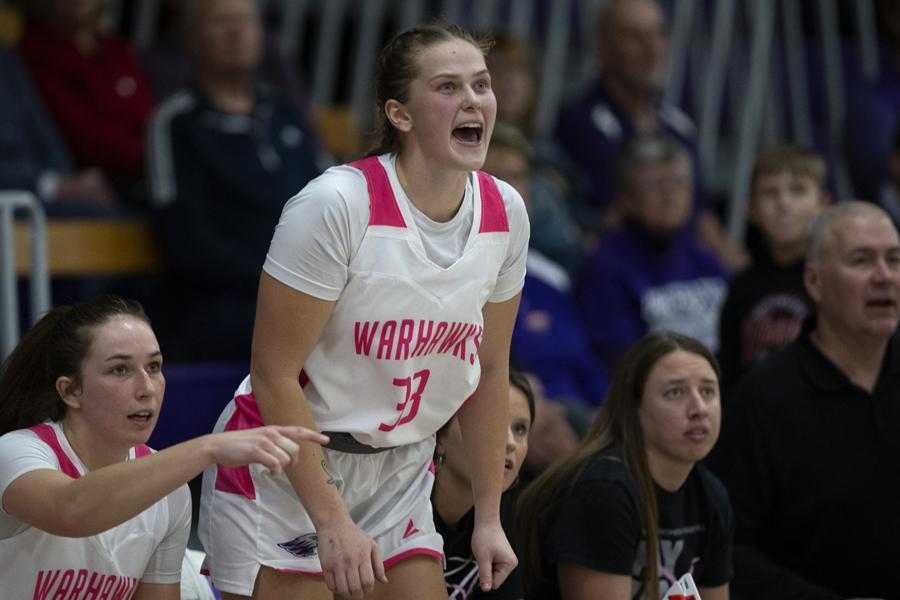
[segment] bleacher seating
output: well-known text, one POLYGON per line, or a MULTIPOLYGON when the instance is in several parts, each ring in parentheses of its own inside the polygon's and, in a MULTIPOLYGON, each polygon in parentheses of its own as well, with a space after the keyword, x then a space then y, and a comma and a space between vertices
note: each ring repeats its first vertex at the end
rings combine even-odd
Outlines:
MULTIPOLYGON (((48 270, 51 277, 128 276, 156 273, 162 270, 161 258, 151 223, 144 218, 98 219, 57 219, 48 221, 47 232, 48 270)), ((25 224, 17 224, 15 230, 16 273, 20 275, 27 274, 29 267, 29 241, 31 233, 25 224)))

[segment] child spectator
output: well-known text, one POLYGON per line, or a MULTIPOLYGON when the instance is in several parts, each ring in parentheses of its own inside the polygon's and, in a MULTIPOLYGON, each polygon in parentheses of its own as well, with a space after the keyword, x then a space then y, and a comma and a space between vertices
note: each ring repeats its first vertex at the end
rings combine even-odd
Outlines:
POLYGON ((768 354, 794 340, 800 332, 802 322, 813 307, 803 284, 805 245, 809 228, 816 217, 829 202, 829 195, 825 189, 826 167, 824 160, 804 148, 786 145, 773 148, 758 157, 752 174, 749 219, 761 236, 761 244, 753 265, 735 277, 730 285, 720 320, 720 361, 723 373, 723 389, 729 391, 741 374, 768 354))

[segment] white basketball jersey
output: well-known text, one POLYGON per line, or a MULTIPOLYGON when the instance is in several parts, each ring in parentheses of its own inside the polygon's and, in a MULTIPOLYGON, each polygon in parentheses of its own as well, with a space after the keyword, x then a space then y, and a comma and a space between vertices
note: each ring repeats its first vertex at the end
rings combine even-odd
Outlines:
MULTIPOLYGON (((471 230, 461 256, 445 269, 428 258, 408 204, 399 202, 385 168, 376 156, 349 164, 365 174, 369 197, 370 218, 359 248, 350 259, 347 280, 324 331, 304 367, 301 381, 318 427, 323 430, 349 432, 361 442, 377 447, 396 446, 421 441, 438 430, 476 389, 480 375, 478 351, 483 331, 482 309, 493 292, 510 243, 510 230, 504 201, 492 176, 479 172, 471 180, 474 190, 474 212, 471 230)), ((249 378, 238 389, 238 396, 251 393, 249 378)))
MULTIPOLYGON (((190 497, 185 486, 172 494, 179 496, 173 506, 165 498, 125 523, 94 536, 78 538, 56 536, 25 524, 10 537, 0 540, 0 598, 68 599, 131 598, 148 569, 148 565, 172 527, 181 523, 185 529, 183 537, 186 542, 190 520, 190 497), (178 514, 171 514, 174 505, 178 514)), ((85 471, 65 440, 57 424, 45 423, 29 429, 51 448, 59 463, 59 470, 72 478, 79 478, 85 471)), ((180 577, 176 568, 174 573, 152 577, 154 583, 176 583, 180 577)), ((151 453, 145 445, 132 448, 131 459, 151 453)), ((184 548, 182 544, 174 564, 179 566, 184 548)))

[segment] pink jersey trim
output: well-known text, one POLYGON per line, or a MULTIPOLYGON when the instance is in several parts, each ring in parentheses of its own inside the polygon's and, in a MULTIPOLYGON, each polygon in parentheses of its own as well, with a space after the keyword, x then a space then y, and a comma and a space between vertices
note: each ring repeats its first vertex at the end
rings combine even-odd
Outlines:
POLYGON ((140 458, 152 454, 152 449, 146 445, 142 444, 134 447, 135 453, 135 458, 140 458))
POLYGON ((479 170, 477 173, 481 194, 482 212, 479 233, 504 232, 509 232, 509 226, 505 207, 502 196, 492 176, 479 170))
POLYGON ((310 576, 322 576, 324 575, 323 571, 309 570, 296 569, 284 568, 278 568, 277 571, 283 573, 297 574, 301 575, 310 576))
MULTIPOLYGON (((248 466, 234 467, 226 466, 219 464, 217 468, 217 472, 215 484, 215 490, 240 495, 252 500, 256 499, 255 488, 248 466)), ((247 394, 234 397, 235 409, 223 431, 231 431, 248 429, 262 425, 262 419, 253 394, 247 394)))
MULTIPOLYGON (((415 555, 424 555, 432 557, 442 562, 444 558, 443 554, 432 549, 431 548, 413 548, 394 556, 384 561, 384 565, 385 569, 389 569, 400 562, 415 555)), ((308 570, 285 568, 279 568, 278 571, 284 573, 290 573, 311 576, 322 576, 325 574, 320 570, 308 570)))
POLYGON ((263 423, 259 408, 254 395, 252 393, 235 396, 234 401, 237 408, 230 418, 228 424, 227 423, 224 431, 248 429, 262 426, 263 423))
POLYGON ((28 428, 32 431, 46 444, 51 448, 56 455, 59 463, 61 472, 75 479, 79 478, 80 474, 74 464, 65 453, 60 444, 57 438, 55 430, 49 424, 39 424, 28 428))
POLYGON ((415 555, 424 555, 432 557, 442 562, 444 558, 443 554, 432 549, 422 547, 424 548, 413 548, 391 557, 384 561, 385 569, 388 569, 400 562, 415 555))
POLYGON ((406 226, 386 172, 377 157, 371 156, 349 163, 349 165, 362 171, 366 179, 369 196, 370 208, 369 226, 389 226, 405 228, 406 226))

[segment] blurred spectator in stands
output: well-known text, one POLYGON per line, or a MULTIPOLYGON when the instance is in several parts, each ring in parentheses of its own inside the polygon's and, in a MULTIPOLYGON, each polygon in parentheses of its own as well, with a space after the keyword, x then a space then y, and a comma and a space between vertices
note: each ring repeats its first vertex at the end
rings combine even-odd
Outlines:
POLYGON ((618 192, 624 218, 622 225, 603 239, 597 249, 586 261, 576 285, 576 298, 594 350, 606 372, 611 373, 619 357, 629 345, 650 331, 670 330, 694 337, 714 351, 718 348, 718 317, 727 288, 727 273, 716 256, 696 241, 690 226, 693 198, 693 168, 691 153, 676 139, 664 135, 643 134, 624 144, 618 164, 618 192))
POLYGON ((718 218, 707 204, 696 146, 696 129, 690 118, 675 106, 662 102, 662 93, 666 84, 669 53, 669 37, 664 13, 657 0, 610 0, 600 11, 596 32, 599 73, 589 88, 561 107, 556 128, 556 135, 562 148, 579 168, 586 183, 585 201, 592 217, 586 228, 600 230, 615 226, 622 219, 615 203, 616 190, 613 169, 622 144, 637 134, 657 132, 677 138, 694 156, 694 200, 691 218, 703 240, 733 269, 747 263, 746 253, 729 242, 718 218))
POLYGON ((486 171, 511 184, 526 198, 531 225, 530 248, 538 250, 552 260, 560 264, 570 273, 575 272, 583 259, 584 251, 581 230, 570 211, 570 207, 561 187, 556 186, 545 173, 536 168, 533 149, 525 137, 517 128, 497 123, 492 135, 486 171))
POLYGON ((497 125, 515 129, 523 135, 528 145, 531 176, 532 216, 532 246, 536 245, 546 254, 564 266, 571 275, 576 271, 582 255, 585 235, 573 215, 582 207, 574 199, 574 190, 569 175, 570 165, 553 138, 537 135, 536 120, 540 86, 534 57, 527 42, 513 33, 500 31, 494 34, 494 43, 486 60, 491 75, 492 85, 498 104, 497 125), (567 249, 568 254, 561 253, 562 247, 567 249), (557 245, 557 250, 551 249, 550 245, 557 245), (545 223, 547 217, 553 221, 545 223))
POLYGON ((57 131, 20 60, 15 49, 0 44, 0 111, 0 190, 16 189, 32 191, 42 200, 51 215, 85 215, 107 213, 117 202, 116 194, 103 172, 95 168, 77 171, 64 141, 57 131))
POLYGON ((508 126, 495 125, 483 170, 514 186, 525 202, 532 228, 532 242, 528 252, 526 277, 511 346, 512 361, 520 369, 531 372, 541 385, 534 385, 538 407, 527 465, 528 475, 539 472, 554 462, 568 455, 576 446, 580 430, 585 430, 591 419, 591 409, 601 402, 604 385, 601 377, 599 385, 591 385, 597 375, 581 323, 569 291, 569 277, 561 266, 543 255, 534 242, 535 228, 545 233, 537 238, 552 237, 553 233, 564 233, 565 225, 550 214, 543 214, 538 218, 534 212, 529 145, 519 131, 508 126))
POLYGON ((656 0, 612 0, 601 8, 598 18, 596 36, 596 59, 599 69, 598 76, 586 90, 561 107, 556 132, 563 148, 590 180, 587 201, 597 210, 607 210, 613 207, 615 198, 614 165, 621 144, 639 133, 663 131, 676 137, 693 150, 695 146, 695 126, 688 116, 674 106, 660 102, 665 83, 669 48, 668 32, 663 11, 656 0))
POLYGON ((248 357, 259 272, 284 203, 320 172, 316 162, 318 148, 291 100, 256 80, 263 49, 263 30, 256 0, 195 0, 188 5, 187 23, 197 76, 194 87, 170 97, 155 113, 149 134, 148 175, 152 205, 157 214, 162 245, 168 264, 173 305, 162 336, 173 335, 165 346, 184 359, 239 358, 248 357))
POLYGON ((881 11, 879 21, 883 28, 883 35, 879 49, 878 76, 870 80, 854 74, 854 70, 848 70, 846 125, 846 154, 855 196, 872 201, 877 199, 880 189, 890 178, 888 158, 891 154, 894 133, 900 126, 900 0, 885 0, 877 5, 881 11))
POLYGON ((799 598, 838 600, 848 598, 896 598, 900 587, 900 571, 896 567, 896 550, 900 532, 900 471, 897 460, 900 450, 900 346, 900 239, 888 216, 872 203, 843 201, 823 210, 811 229, 804 280, 816 309, 795 341, 762 361, 741 378, 727 404, 721 437, 709 460, 712 468, 727 486, 735 511, 735 573, 731 592, 740 599, 799 598))
POLYGON ((799 335, 803 321, 811 311, 812 303, 803 284, 805 246, 809 229, 813 221, 831 199, 825 188, 827 178, 825 161, 816 154, 798 146, 778 146, 758 156, 752 173, 749 212, 749 221, 759 233, 761 241, 752 266, 739 274, 731 281, 720 319, 720 365, 722 369, 722 390, 728 393, 743 372, 769 354, 792 341, 799 335))
POLYGON ((529 141, 534 141, 536 134, 536 110, 539 94, 536 65, 531 50, 525 40, 510 32, 501 31, 493 33, 494 43, 486 60, 491 76, 493 89, 498 101, 497 123, 514 127, 523 133, 529 141))
MULTIPOLYGON (((196 79, 196 60, 190 49, 191 39, 195 32, 191 29, 189 16, 192 5, 196 0, 162 0, 163 23, 160 33, 147 50, 143 52, 142 57, 157 99, 160 103, 176 92, 191 86, 196 79)), ((322 145, 315 124, 311 118, 307 96, 298 73, 299 68, 282 50, 278 43, 277 35, 266 27, 264 22, 263 53, 256 74, 257 82, 276 88, 282 94, 287 94, 294 104, 304 132, 311 146, 319 147, 318 162, 324 166, 333 163, 334 159, 322 145)))
POLYGON ((20 44, 22 56, 49 110, 68 145, 79 169, 97 167, 111 180, 122 197, 137 203, 141 196, 138 184, 142 177, 145 128, 153 107, 153 95, 139 60, 122 37, 103 29, 105 2, 101 0, 22 0, 29 21, 20 44))
POLYGON ((173 94, 191 85, 194 80, 194 68, 186 45, 192 32, 187 31, 185 15, 192 0, 186 2, 182 0, 162 0, 159 6, 160 10, 158 31, 152 42, 145 49, 141 50, 141 56, 148 78, 151 83, 157 103, 160 103, 173 94))
MULTIPOLYGON (((550 206, 542 208, 534 202, 529 145, 518 131, 507 126, 496 125, 483 170, 513 185, 524 199, 532 228, 532 236, 528 254, 528 268, 512 344, 512 355, 520 368, 536 375, 541 380, 545 394, 554 400, 596 407, 601 403, 606 383, 598 371, 571 295, 570 278, 558 262, 556 249, 562 245, 568 231, 574 228, 568 216, 550 206)), ((580 254, 581 249, 576 238, 570 234, 572 250, 580 254)))
MULTIPOLYGON (((525 286, 512 341, 513 360, 522 368, 527 369, 540 378, 547 396, 557 402, 585 410, 593 410, 602 403, 607 384, 606 375, 598 366, 593 358, 589 341, 572 296, 570 279, 560 267, 535 250, 529 250, 525 286)), ((590 416, 581 423, 580 431, 585 431, 590 416)))
MULTIPOLYGON (((190 40, 194 33, 188 26, 190 6, 196 0, 162 0, 163 17, 161 31, 149 48, 141 54, 158 101, 162 101, 174 93, 190 86, 195 79, 196 68, 189 49, 190 40)), ((302 118, 306 118, 307 100, 298 72, 298 66, 290 61, 278 44, 277 36, 264 27, 264 50, 257 74, 258 81, 275 87, 292 98, 302 118)), ((310 136, 316 132, 308 124, 305 129, 310 136)))
MULTIPOLYGON (((569 456, 578 445, 580 436, 584 433, 576 430, 569 417, 576 416, 568 412, 566 406, 547 398, 540 381, 534 374, 526 374, 534 393, 536 406, 536 415, 532 425, 528 451, 522 473, 523 481, 527 483, 551 465, 569 456)), ((576 415, 581 418, 585 415, 576 415)))

